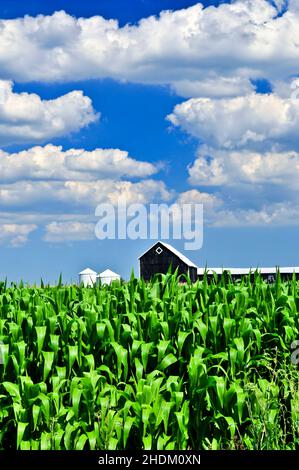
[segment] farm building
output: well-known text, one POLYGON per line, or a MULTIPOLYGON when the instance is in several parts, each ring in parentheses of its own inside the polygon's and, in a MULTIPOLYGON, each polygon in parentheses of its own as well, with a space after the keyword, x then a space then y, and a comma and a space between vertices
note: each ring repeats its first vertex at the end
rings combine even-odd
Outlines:
POLYGON ((151 279, 154 274, 159 273, 166 274, 171 265, 172 271, 178 270, 179 275, 189 275, 192 282, 195 282, 197 278, 197 272, 198 268, 194 263, 181 253, 170 245, 163 242, 159 241, 155 244, 139 257, 140 269, 140 276, 147 281, 151 279))
MULTIPOLYGON (((244 276, 250 274, 253 276, 255 271, 259 272, 263 279, 269 282, 274 282, 276 278, 277 268, 270 267, 268 268, 207 268, 209 269, 202 268, 198 268, 198 278, 202 279, 206 270, 208 276, 212 276, 215 274, 219 277, 225 272, 229 272, 233 280, 241 279, 243 275, 244 276)), ((280 267, 279 270, 281 278, 285 280, 292 278, 293 274, 295 274, 296 278, 299 279, 299 267, 280 267)))
POLYGON ((87 268, 85 269, 79 273, 79 284, 83 284, 84 287, 92 286, 96 284, 97 280, 97 272, 96 272, 89 268, 87 268))
POLYGON ((103 284, 110 285, 112 281, 118 280, 118 282, 121 278, 121 276, 119 274, 115 273, 109 269, 106 270, 98 275, 98 278, 102 285, 103 284))
MULTIPOLYGON (((140 269, 140 277, 147 281, 151 279, 155 274, 159 273, 166 274, 171 265, 172 271, 178 269, 178 275, 188 274, 192 282, 203 278, 205 271, 208 277, 213 278, 216 274, 219 278, 225 272, 229 272, 234 280, 240 279, 244 276, 250 274, 254 275, 254 271, 258 271, 265 280, 269 282, 275 281, 277 272, 277 268, 209 268, 199 268, 185 256, 169 244, 164 242, 158 241, 139 257, 140 269)), ((295 274, 296 278, 299 279, 299 267, 280 267, 279 271, 282 279, 290 279, 295 274)))
POLYGON ((100 282, 101 284, 105 284, 109 285, 113 281, 122 279, 120 275, 108 269, 99 274, 95 271, 89 268, 87 268, 79 273, 79 284, 83 284, 84 287, 91 287, 95 285, 100 282))

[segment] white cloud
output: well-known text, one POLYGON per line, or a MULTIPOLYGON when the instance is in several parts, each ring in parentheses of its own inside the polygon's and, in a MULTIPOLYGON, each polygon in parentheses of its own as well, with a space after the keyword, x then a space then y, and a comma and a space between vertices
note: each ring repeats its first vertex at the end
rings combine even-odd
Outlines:
POLYGON ((298 147, 298 140, 297 136, 299 123, 299 100, 282 98, 274 94, 261 94, 253 93, 249 95, 227 99, 193 98, 176 106, 172 114, 168 115, 168 119, 174 126, 179 126, 190 134, 210 145, 216 147, 234 148, 243 147, 256 147, 260 145, 264 148, 267 143, 279 143, 288 147, 293 145, 298 147))
POLYGON ((182 193, 178 197, 176 202, 179 204, 203 204, 204 225, 212 227, 237 227, 280 226, 291 226, 298 225, 299 221, 299 205, 297 201, 293 202, 287 201, 281 202, 259 203, 257 208, 243 207, 235 207, 231 202, 227 195, 219 193, 215 194, 211 194, 193 189, 182 193))
POLYGON ((220 206, 223 204, 223 201, 217 197, 217 195, 199 191, 195 189, 192 189, 187 191, 180 193, 177 198, 176 203, 180 205, 189 204, 202 204, 205 210, 208 209, 210 210, 220 206))
MULTIPOLYGON (((190 86, 206 93, 207 84, 218 76, 222 87, 226 79, 230 92, 224 89, 224 96, 234 94, 240 80, 241 91, 248 78, 284 79, 298 71, 299 14, 296 0, 291 2, 287 12, 277 18, 278 9, 265 0, 238 0, 205 9, 200 3, 182 10, 162 12, 157 18, 153 16, 142 20, 138 25, 127 25, 120 28, 116 20, 107 20, 99 16, 88 18, 75 18, 62 11, 52 15, 3 20, 0 25, 0 62, 1 78, 22 81, 70 81, 94 78, 110 77, 114 79, 145 83, 171 84, 186 95, 190 86), (195 84, 186 86, 186 80, 195 84)), ((279 10, 282 2, 277 0, 279 10)))
POLYGON ((76 221, 68 221, 66 222, 52 222, 46 225, 45 230, 44 241, 49 242, 58 243, 70 241, 76 241, 91 240, 95 239, 95 223, 87 223, 76 221))
MULTIPOLYGON (((257 208, 241 208, 231 207, 228 201, 221 198, 220 194, 211 194, 195 190, 191 190, 179 194, 175 202, 180 205, 183 204, 203 204, 204 214, 204 225, 211 227, 240 227, 295 226, 299 224, 299 203, 282 202, 266 204, 262 204, 257 208)), ((51 222, 46 223, 45 228, 45 234, 43 238, 45 242, 63 243, 68 241, 95 240, 94 232, 96 221, 87 218, 86 215, 63 215, 56 217, 56 221, 53 222, 54 215, 47 217, 51 222)))
MULTIPOLYGON (((130 157, 127 152, 116 149, 96 149, 92 151, 88 151, 81 149, 70 149, 63 152, 62 147, 49 144, 43 147, 36 146, 30 149, 15 153, 10 153, 0 150, 0 163, 1 167, 0 182, 0 225, 7 227, 41 227, 45 228, 45 241, 64 241, 90 239, 92 235, 90 229, 95 225, 94 212, 97 205, 101 203, 110 203, 116 205, 120 199, 128 204, 137 202, 145 204, 155 201, 169 201, 173 196, 172 192, 168 190, 164 182, 147 178, 158 171, 159 167, 147 162, 138 161, 130 157), (131 178, 137 178, 141 180, 132 182, 131 178)), ((13 244, 20 244, 28 240, 26 234, 22 233, 18 239, 15 235, 13 244)), ((10 243, 10 237, 2 232, 2 242, 10 243)))
POLYGON ((60 196, 80 205, 83 204, 94 206, 103 202, 108 202, 115 205, 121 199, 128 204, 135 203, 147 204, 152 201, 161 200, 166 201, 171 198, 171 193, 166 187, 165 183, 161 181, 151 180, 145 180, 135 183, 129 181, 125 181, 103 180, 105 181, 85 182, 70 181, 65 183, 60 196))
POLYGON ((145 180, 135 183, 128 181, 108 180, 86 181, 38 181, 34 182, 26 181, 22 181, 15 183, 0 185, 0 207, 5 208, 30 209, 41 210, 46 207, 48 212, 52 209, 59 212, 69 210, 75 211, 79 208, 88 208, 92 211, 98 203, 107 202, 115 204, 120 198, 130 203, 136 202, 145 204, 154 200, 170 200, 171 194, 162 181, 149 180, 145 180))
POLYGON ((294 151, 283 152, 275 151, 255 152, 246 150, 234 151, 226 151, 202 147, 198 152, 198 156, 193 165, 189 167, 190 183, 194 185, 210 186, 239 185, 243 184, 283 186, 291 190, 295 191, 299 189, 299 153, 294 151))
MULTIPOLYGON (((203 8, 200 4, 176 12, 163 12, 160 16, 144 19, 137 25, 120 28, 117 22, 99 17, 77 19, 65 13, 0 21, 0 133, 0 143, 31 141, 37 142, 78 130, 97 119, 90 100, 77 90, 54 100, 46 101, 34 94, 14 93, 9 80, 55 82, 111 77, 117 80, 153 84, 168 84, 179 95, 192 99, 176 107, 169 120, 209 146, 201 150, 194 164, 189 167, 190 183, 202 187, 217 186, 217 194, 192 189, 177 196, 178 203, 196 202, 205 204, 208 224, 221 226, 299 223, 299 211, 295 199, 298 171, 298 152, 297 133, 299 122, 299 100, 290 99, 289 78, 298 74, 299 15, 298 0, 290 0, 288 10, 281 16, 277 15, 284 7, 282 0, 276 0, 277 9, 266 0, 238 0, 216 7, 203 8), (251 79, 266 78, 274 85, 275 94, 261 95, 254 92, 251 79), (292 202, 286 201, 290 186, 292 202)), ((101 202, 117 202, 118 198, 126 198, 127 202, 171 201, 175 194, 161 181, 149 179, 159 168, 149 163, 137 161, 119 149, 86 151, 81 149, 63 151, 61 147, 47 145, 12 154, 0 151, 0 208, 22 215, 18 225, 29 226, 45 225, 45 241, 90 239, 93 223, 87 216, 101 202), (138 182, 129 181, 132 177, 147 178, 138 182)), ((6 211, 5 224, 15 225, 6 211)), ((23 234, 24 242, 31 232, 23 234)))
POLYGON ((15 247, 20 246, 26 243, 30 234, 37 229, 37 225, 31 224, 26 224, 4 223, 0 223, 0 244, 8 244, 15 247))
MULTIPOLYGON (((225 169, 226 162, 219 158, 215 158, 215 154, 216 150, 212 150, 213 157, 210 156, 210 152, 207 150, 206 154, 202 149, 198 153, 198 155, 194 163, 188 167, 189 177, 189 183, 196 186, 200 185, 207 186, 219 186, 226 183, 230 182, 229 175, 225 169)), ((237 171, 234 166, 234 172, 237 171)))
POLYGON ((238 77, 228 78, 215 76, 217 77, 209 77, 206 79, 196 81, 194 80, 184 79, 173 82, 171 86, 177 94, 183 97, 212 97, 216 98, 227 97, 232 97, 240 95, 248 94, 254 90, 254 87, 248 78, 238 77))
POLYGON ((218 226, 246 226, 299 225, 299 217, 298 193, 299 185, 299 153, 294 151, 279 152, 274 150, 262 152, 243 150, 223 150, 201 147, 193 165, 189 167, 189 183, 202 188, 206 187, 210 191, 217 190, 216 197, 222 204, 207 206, 206 221, 209 225, 218 226))
POLYGON ((53 137, 57 137, 78 131, 91 123, 96 121, 99 117, 94 110, 90 98, 85 96, 82 91, 73 91, 67 94, 52 100, 42 100, 39 95, 31 93, 14 93, 12 82, 0 80, 0 145, 5 145, 13 143, 34 142, 44 141, 53 137))
POLYGON ((0 186, 0 243, 16 246, 26 243, 30 233, 38 227, 43 228, 45 232, 43 239, 47 242, 60 242, 86 240, 94 239, 94 231, 96 223, 95 212, 96 206, 101 203, 109 203, 116 206, 120 200, 128 204, 135 203, 147 204, 153 202, 170 201, 174 195, 162 181, 146 179, 136 183, 125 181, 106 179, 108 180, 84 181, 21 181, 0 186))
POLYGON ((71 149, 64 151, 61 146, 56 146, 49 144, 43 147, 39 146, 15 153, 10 153, 0 150, 0 165, 1 169, 0 178, 0 182, 13 182, 21 180, 93 180, 107 178, 136 177, 144 177, 151 176, 158 171, 159 168, 150 163, 138 161, 128 156, 128 152, 117 149, 96 149, 92 151, 87 151, 83 149, 71 149))
POLYGON ((265 205, 257 209, 235 209, 237 210, 228 209, 219 211, 215 211, 209 225, 213 227, 257 227, 290 226, 296 226, 299 222, 299 205, 295 205, 290 203, 275 203, 273 204, 265 205))

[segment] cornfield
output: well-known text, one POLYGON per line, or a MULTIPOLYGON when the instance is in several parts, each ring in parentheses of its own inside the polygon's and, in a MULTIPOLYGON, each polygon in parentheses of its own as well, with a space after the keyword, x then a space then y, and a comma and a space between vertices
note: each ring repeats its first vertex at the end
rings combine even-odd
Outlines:
POLYGON ((208 282, 206 278, 193 284, 187 279, 183 284, 175 273, 155 277, 149 284, 132 276, 129 282, 89 288, 62 285, 33 287, 0 283, 0 449, 44 450, 147 449, 159 450, 212 449, 299 449, 299 382, 298 367, 291 362, 291 344, 299 338, 299 283, 294 279, 283 283, 278 275, 275 284, 266 284, 258 274, 233 282, 228 274, 208 282))

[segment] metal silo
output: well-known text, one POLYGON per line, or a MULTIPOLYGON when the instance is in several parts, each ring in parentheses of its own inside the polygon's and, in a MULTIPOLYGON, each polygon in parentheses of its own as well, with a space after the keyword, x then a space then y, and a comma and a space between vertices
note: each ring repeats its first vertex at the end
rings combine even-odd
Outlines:
POLYGON ((86 269, 79 273, 79 283, 84 285, 84 287, 93 286, 96 284, 97 280, 97 273, 89 268, 86 269))

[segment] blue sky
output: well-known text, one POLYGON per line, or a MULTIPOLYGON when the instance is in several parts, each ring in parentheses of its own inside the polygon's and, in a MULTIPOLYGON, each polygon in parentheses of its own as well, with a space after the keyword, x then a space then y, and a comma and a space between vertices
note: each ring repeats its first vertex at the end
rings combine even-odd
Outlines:
MULTIPOLYGON (((298 177, 299 161, 297 130, 299 123, 299 106, 291 94, 296 88, 298 51, 292 49, 298 34, 294 21, 299 13, 296 2, 253 0, 227 2, 203 1, 200 9, 195 1, 147 0, 121 1, 53 1, 49 2, 0 0, 1 16, 5 24, 2 41, 6 46, 0 52, 0 89, 5 91, 0 107, 0 162, 3 166, 0 177, 0 277, 31 282, 42 279, 54 281, 62 271, 65 280, 76 280, 78 271, 88 266, 99 271, 110 268, 127 278, 132 267, 137 271, 137 258, 152 242, 141 240, 101 241, 94 239, 88 231, 95 224, 94 211, 96 204, 129 190, 130 196, 146 203, 170 201, 202 202, 204 206, 204 244, 201 250, 187 253, 198 265, 225 266, 299 265, 297 246, 299 231, 298 177), (96 148, 100 168, 96 173, 84 167, 84 163, 96 148), (119 152, 126 152, 124 170, 113 162, 119 152), (79 168, 72 172, 71 158, 80 149, 79 168), (172 10, 155 19, 145 20, 152 15, 158 15, 163 10, 172 10), (102 17, 91 24, 79 18, 102 17), (281 37, 285 40, 279 53, 275 45, 281 37), (112 26, 108 19, 117 19, 119 23, 112 26), (277 36, 266 36, 271 28, 277 36), (23 15, 30 15, 32 19, 22 20, 23 15), (107 157, 104 149, 112 149, 107 157), (66 14, 54 14, 63 9, 66 14)), ((176 247, 183 250, 183 242, 172 242, 176 247)))
MULTIPOLYGON (((36 0, 28 0, 26 3, 19 0, 9 0, 1 2, 2 18, 15 18, 20 16, 29 15, 34 16, 40 14, 49 15, 58 10, 64 10, 77 17, 90 17, 96 15, 100 15, 106 18, 117 18, 121 25, 138 22, 142 18, 152 15, 157 15, 163 10, 177 10, 194 5, 196 2, 189 0, 131 0, 129 4, 121 0, 89 0, 84 2, 81 0, 74 0, 71 2, 63 0, 46 1, 42 3, 36 0)), ((206 6, 214 5, 217 6, 226 1, 218 0, 210 0, 202 2, 206 6)))

